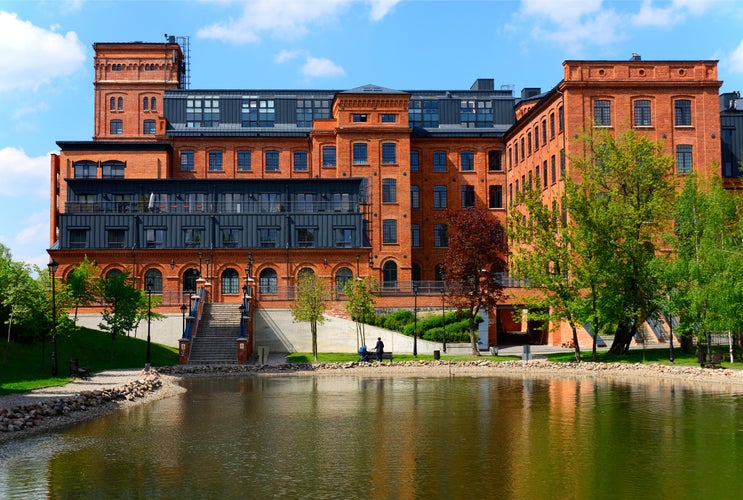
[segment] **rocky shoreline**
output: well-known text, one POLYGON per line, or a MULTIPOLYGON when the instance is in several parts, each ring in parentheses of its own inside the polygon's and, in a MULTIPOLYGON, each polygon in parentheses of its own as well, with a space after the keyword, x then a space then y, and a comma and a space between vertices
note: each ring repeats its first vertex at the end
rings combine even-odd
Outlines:
POLYGON ((168 366, 151 370, 118 387, 74 393, 69 396, 44 399, 31 404, 2 407, 4 401, 0 397, 0 445, 10 440, 59 429, 103 415, 115 410, 178 394, 185 390, 177 383, 180 378, 212 376, 327 376, 343 374, 366 376, 434 376, 438 377, 461 376, 503 376, 544 379, 565 378, 585 378, 609 380, 620 382, 671 385, 681 385, 703 391, 743 394, 743 371, 732 369, 705 369, 696 367, 649 364, 602 363, 557 363, 539 360, 495 362, 488 360, 461 362, 435 361, 414 361, 395 363, 299 363, 272 365, 168 366))

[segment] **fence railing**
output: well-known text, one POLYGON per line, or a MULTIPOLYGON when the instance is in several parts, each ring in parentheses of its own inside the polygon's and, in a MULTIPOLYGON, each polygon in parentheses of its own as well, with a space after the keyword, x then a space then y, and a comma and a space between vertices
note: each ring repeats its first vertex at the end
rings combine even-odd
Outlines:
POLYGON ((343 202, 339 203, 332 201, 294 202, 263 202, 254 200, 243 202, 191 202, 180 200, 175 200, 163 203, 157 202, 153 203, 128 201, 65 202, 65 213, 71 214, 84 213, 89 214, 98 213, 102 214, 109 213, 208 213, 231 214, 302 213, 357 213, 362 211, 358 202, 343 202))

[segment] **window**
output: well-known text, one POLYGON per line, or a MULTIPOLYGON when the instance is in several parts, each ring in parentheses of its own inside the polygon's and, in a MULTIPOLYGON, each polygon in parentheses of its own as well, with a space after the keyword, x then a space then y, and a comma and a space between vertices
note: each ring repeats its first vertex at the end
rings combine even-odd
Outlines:
POLYGON ((336 146, 323 146, 322 151, 322 167, 336 167, 336 146))
POLYGON ((382 203, 396 203, 396 179, 382 179, 382 203))
POLYGON ((489 208, 494 209, 498 209, 503 208, 502 198, 503 194, 501 185, 490 185, 489 188, 489 208))
POLYGON ((417 151, 411 151, 410 154, 410 171, 413 172, 418 172, 419 170, 419 152, 417 151))
POLYGON ((692 172, 692 145, 680 144, 676 146, 677 173, 682 174, 687 174, 692 172))
POLYGON ((107 244, 107 248, 111 248, 118 249, 126 248, 126 230, 118 228, 111 228, 106 230, 107 244))
POLYGON ((277 294, 277 272, 272 269, 268 268, 263 270, 262 270, 259 276, 259 293, 264 294, 277 294))
POLYGON ((313 119, 322 119, 330 117, 330 101, 326 99, 321 100, 297 99, 296 111, 297 127, 313 127, 313 119))
POLYGON ((222 228, 221 231, 222 248, 235 248, 239 245, 241 238, 241 228, 222 228))
POLYGON ((277 193, 270 193, 264 192, 258 194, 259 207, 259 211, 263 213, 272 213, 276 212, 283 211, 283 207, 280 203, 280 195, 277 193))
POLYGON ((205 203, 206 197, 205 193, 200 193, 194 192, 185 194, 186 201, 185 208, 190 212, 205 212, 206 208, 205 203))
POLYGON ((383 244, 397 244, 397 221, 393 219, 384 219, 383 222, 383 244))
POLYGON ((300 212, 306 213, 310 213, 314 212, 314 205, 315 193, 296 193, 295 198, 296 202, 295 211, 300 212))
POLYGON ((474 207, 475 203, 475 195, 474 186, 470 185, 461 185, 461 208, 469 208, 474 207))
POLYGON ((277 227, 258 227, 259 244, 260 248, 277 248, 277 240, 279 228, 277 227))
POLYGON ((97 174, 97 163, 91 161, 87 161, 78 161, 73 163, 74 177, 78 179, 91 178, 96 178, 97 174))
POLYGON ((241 109, 241 123, 242 127, 273 127, 275 119, 275 105, 274 100, 268 99, 243 99, 241 109))
POLYGON ((302 248, 310 248, 315 246, 316 229, 314 228, 304 227, 306 228, 296 228, 296 239, 297 247, 302 248))
POLYGON ((238 294, 239 290, 240 280, 238 272, 234 269, 227 269, 222 273, 221 282, 222 290, 221 290, 223 294, 238 294))
POLYGON ((158 229, 150 228, 145 230, 145 242, 146 248, 164 248, 165 229, 158 229))
POLYGON ((115 135, 119 135, 123 134, 123 124, 122 120, 116 119, 110 121, 110 134, 115 135))
POLYGON ((209 151, 209 171, 222 171, 223 167, 223 160, 222 151, 209 151))
POLYGON ((532 134, 533 133, 529 132, 527 134, 527 154, 529 157, 532 153, 532 134))
POLYGON ((397 264, 393 261, 387 261, 383 266, 383 288, 396 288, 397 284, 397 264))
POLYGON ((354 228, 335 228, 334 232, 335 234, 335 246, 341 248, 350 248, 353 246, 353 242, 354 228))
POLYGON ((488 151, 488 171, 502 171, 502 153, 496 150, 488 151))
MULTIPOLYGON (((548 185, 548 164, 547 160, 544 160, 543 164, 543 168, 542 187, 545 190, 548 185)), ((554 154, 552 157, 554 162, 554 154)))
POLYGON ((304 172, 308 170, 307 157, 307 151, 295 151, 293 157, 294 155, 294 170, 300 172, 304 172))
POLYGON ((691 101, 684 99, 679 99, 674 102, 675 122, 675 126, 692 126, 691 111, 691 101))
POLYGON ((462 151, 460 154, 460 167, 461 171, 474 171, 474 151, 462 151))
POLYGON ((79 249, 86 248, 87 244, 87 237, 88 229, 68 229, 69 243, 69 248, 74 249, 79 249))
POLYGON ((535 126, 534 135, 534 149, 535 151, 539 149, 539 142, 540 138, 539 133, 539 127, 537 126, 535 126))
POLYGON ((382 164, 397 164, 396 153, 396 143, 382 143, 382 164))
POLYGON ((162 294, 163 291, 162 274, 159 270, 155 269, 150 269, 145 272, 144 283, 148 285, 151 284, 152 288, 152 293, 157 294, 162 294))
POLYGON ((336 283, 336 290, 337 294, 342 294, 347 283, 353 280, 353 272, 348 268, 344 267, 339 269, 336 273, 335 279, 336 283))
POLYGON ((157 98, 155 97, 151 97, 151 102, 150 107, 151 111, 156 111, 157 107, 157 98))
POLYGON ((419 248, 420 246, 420 228, 419 224, 411 224, 411 246, 415 248, 419 248))
POLYGON ((420 208, 420 199, 419 186, 415 185, 411 185, 410 191, 411 195, 410 203, 411 209, 416 209, 420 208))
POLYGON ((559 155, 560 153, 560 178, 564 180, 566 173, 566 162, 565 153, 564 149, 561 149, 559 155))
POLYGON ((202 246, 203 236, 203 228, 184 228, 183 231, 184 246, 188 248, 196 248, 202 246))
POLYGON ((110 97, 109 103, 110 105, 110 111, 115 111, 116 102, 115 97, 110 97))
POLYGON ((222 207, 220 211, 223 211, 227 213, 239 213, 243 211, 243 193, 224 193, 220 194, 220 198, 222 207))
POLYGON ((156 124, 155 120, 144 120, 143 125, 143 133, 147 135, 155 135, 156 133, 156 124))
POLYGON ((478 127, 492 127, 493 121, 492 101, 478 100, 462 100, 460 103, 460 125, 467 128, 478 127))
POLYGON ((411 100, 409 106, 409 124, 411 127, 430 128, 435 128, 439 126, 439 105, 438 100, 411 100))
POLYGON ((594 125, 598 127, 611 127, 611 102, 608 100, 596 99, 593 104, 594 118, 594 125))
POLYGON ((363 123, 368 121, 368 117, 367 114, 353 114, 352 121, 355 123, 363 123))
POLYGON ((555 136, 555 117, 554 113, 550 113, 549 117, 550 127, 550 138, 554 138, 555 136))
MULTIPOLYGON (((557 179, 556 176, 556 159, 555 155, 551 155, 551 176, 552 184, 555 184, 557 179)), ((545 185, 546 187, 546 183, 545 181, 545 185)))
POLYGON ((547 123, 546 119, 542 119, 542 143, 546 145, 547 141, 547 123))
POLYGON ((634 126, 639 127, 644 127, 651 126, 651 105, 650 100, 641 100, 639 99, 634 101, 634 126))
POLYGON ((396 121, 396 115, 394 114, 382 114, 381 117, 381 122, 384 123, 395 123, 396 121))
POLYGON ((117 110, 119 111, 123 111, 123 97, 118 97, 117 102, 117 110))
POLYGON ((125 164, 120 161, 107 161, 102 163, 101 168, 101 172, 102 178, 107 179, 117 178, 118 179, 124 179, 124 174, 125 164))
POLYGON ((149 107, 149 99, 148 97, 144 97, 143 100, 143 111, 148 111, 149 107))
POLYGON ((412 281, 416 282, 420 282, 422 273, 421 272, 421 268, 420 264, 414 262, 414 263, 411 264, 411 277, 412 281))
POLYGON ((353 143, 353 164, 355 165, 364 164, 362 165, 368 164, 367 145, 366 143, 353 143))
POLYGON ((181 171, 194 171, 195 168, 194 163, 194 150, 182 150, 180 154, 180 160, 181 158, 180 167, 181 171))
POLYGON ((444 172, 447 170, 446 151, 434 151, 433 156, 433 172, 444 172))
POLYGON ((276 150, 269 150, 265 152, 265 171, 279 171, 279 152, 276 150))
POLYGON ((564 110, 562 105, 558 109, 558 117, 559 131, 561 134, 564 130, 564 110))
POLYGON ((521 137, 520 142, 520 149, 521 153, 520 157, 521 161, 524 161, 525 157, 525 142, 524 137, 521 137))
POLYGON ((446 186, 439 185, 434 187, 434 209, 443 209, 447 208, 447 190, 446 186))
POLYGON ((434 246, 438 248, 448 247, 448 228, 446 224, 434 224, 434 246))
POLYGON ((186 127, 217 127, 219 124, 219 97, 202 97, 190 96, 186 102, 186 127))
POLYGON ((347 193, 333 193, 332 198, 332 210, 338 212, 342 211, 345 212, 350 212, 351 210, 350 195, 347 193))
POLYGON ((514 144, 514 164, 516 164, 516 166, 519 162, 519 146, 518 141, 515 141, 514 144))
POLYGON ((247 150, 238 150, 237 153, 237 167, 238 171, 250 171, 252 167, 252 156, 251 151, 247 150))

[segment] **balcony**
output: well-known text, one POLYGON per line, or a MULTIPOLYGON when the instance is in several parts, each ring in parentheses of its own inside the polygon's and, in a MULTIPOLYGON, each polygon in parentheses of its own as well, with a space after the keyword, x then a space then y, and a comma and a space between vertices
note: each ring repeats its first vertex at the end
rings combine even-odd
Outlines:
POLYGON ((243 202, 191 202, 178 200, 165 203, 152 203, 128 201, 66 202, 65 207, 65 214, 86 214, 169 213, 178 214, 199 213, 222 214, 248 214, 291 213, 317 214, 324 213, 361 213, 361 207, 357 202, 339 203, 333 201, 269 202, 251 200, 243 202))

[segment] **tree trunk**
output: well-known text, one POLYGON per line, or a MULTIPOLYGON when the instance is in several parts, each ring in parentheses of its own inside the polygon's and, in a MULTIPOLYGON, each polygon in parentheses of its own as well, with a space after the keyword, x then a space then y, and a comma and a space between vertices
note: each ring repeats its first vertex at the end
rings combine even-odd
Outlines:
POLYGON ((581 356, 580 347, 578 342, 577 329, 574 324, 571 324, 572 333, 573 337, 573 341, 575 350, 575 354, 576 362, 580 362, 581 360, 581 356))
POLYGON ((629 346, 632 339, 632 334, 631 330, 628 326, 620 324, 617 328, 612 345, 609 350, 610 353, 615 354, 626 354, 629 349, 629 346))
POLYGON ((314 319, 311 323, 312 346, 312 351, 315 363, 318 361, 317 338, 317 323, 314 319))
POLYGON ((470 333, 471 346, 472 350, 472 354, 476 356, 480 356, 479 349, 477 343, 477 338, 475 334, 475 325, 474 314, 472 314, 469 319, 470 333))

